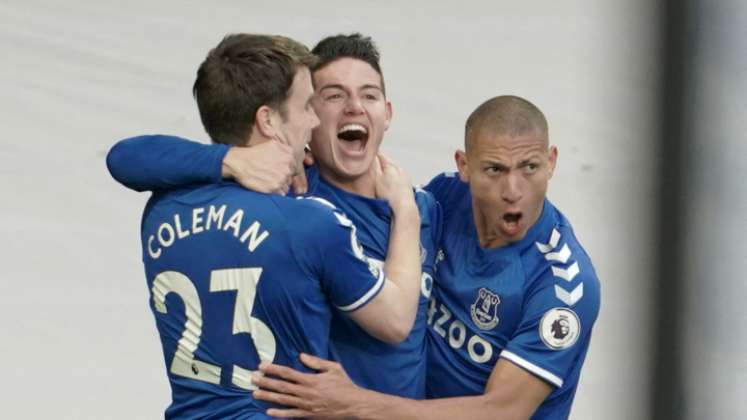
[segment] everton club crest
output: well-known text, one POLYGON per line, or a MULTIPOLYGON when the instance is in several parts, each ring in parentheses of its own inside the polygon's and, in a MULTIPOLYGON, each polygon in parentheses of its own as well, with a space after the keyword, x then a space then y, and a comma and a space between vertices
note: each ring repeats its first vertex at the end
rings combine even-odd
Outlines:
POLYGON ((476 326, 483 330, 488 330, 492 329, 498 324, 499 320, 497 313, 497 308, 500 303, 500 299, 498 295, 485 288, 481 288, 478 293, 477 300, 471 306, 471 317, 476 326))

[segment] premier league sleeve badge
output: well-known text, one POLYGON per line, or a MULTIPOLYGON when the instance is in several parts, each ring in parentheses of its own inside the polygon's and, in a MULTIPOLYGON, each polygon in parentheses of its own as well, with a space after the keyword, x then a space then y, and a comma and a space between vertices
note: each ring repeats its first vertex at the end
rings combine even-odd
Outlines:
POLYGON ((572 346, 577 340, 580 333, 580 321, 576 313, 568 308, 559 307, 548 310, 542 318, 540 322, 539 329, 540 337, 547 347, 554 350, 561 350, 572 346))

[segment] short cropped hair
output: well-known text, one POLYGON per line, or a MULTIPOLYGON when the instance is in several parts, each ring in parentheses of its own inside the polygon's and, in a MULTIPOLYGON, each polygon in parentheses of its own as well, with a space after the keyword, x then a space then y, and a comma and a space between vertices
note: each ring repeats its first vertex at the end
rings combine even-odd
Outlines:
POLYGON ((546 142, 548 138, 548 125, 545 116, 535 105, 523 98, 516 96, 507 95, 492 98, 483 103, 474 110, 468 118, 465 127, 465 148, 469 149, 477 137, 486 133, 498 135, 508 135, 514 137, 537 132, 543 136, 546 142))
POLYGON ((347 35, 341 34, 327 37, 318 42, 316 46, 311 51, 318 59, 317 63, 312 68, 313 72, 321 69, 332 62, 345 57, 357 59, 367 63, 380 75, 382 92, 385 94, 385 86, 383 74, 380 65, 380 54, 376 46, 371 37, 361 35, 360 33, 354 33, 347 35))
POLYGON ((199 67, 193 89, 193 94, 196 99, 203 125, 213 142, 244 146, 249 139, 257 111, 261 106, 266 105, 279 110, 285 119, 284 103, 287 98, 297 70, 302 67, 311 67, 316 62, 315 58, 304 45, 287 37, 251 34, 229 34, 211 51, 199 67))

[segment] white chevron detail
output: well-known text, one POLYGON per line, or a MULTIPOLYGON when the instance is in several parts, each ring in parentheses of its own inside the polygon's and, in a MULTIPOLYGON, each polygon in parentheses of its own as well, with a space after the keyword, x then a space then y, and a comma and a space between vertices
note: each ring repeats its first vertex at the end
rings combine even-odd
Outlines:
POLYGON ((559 232, 554 228, 551 234, 550 240, 547 244, 543 244, 536 241, 536 245, 541 253, 545 254, 557 247, 559 241, 561 236, 559 232))
POLYGON ((555 293, 557 298, 567 305, 572 306, 580 300, 583 296, 583 283, 580 283, 579 285, 570 292, 569 292, 558 285, 555 285, 555 293))
POLYGON ((545 254, 546 260, 551 261, 557 261, 562 263, 566 263, 571 255, 571 250, 566 243, 559 252, 554 252, 545 254))
POLYGON ((575 262, 566 269, 560 268, 555 266, 551 266, 552 271, 554 276, 561 278, 569 282, 573 280, 573 279, 580 271, 578 264, 578 262, 575 262))

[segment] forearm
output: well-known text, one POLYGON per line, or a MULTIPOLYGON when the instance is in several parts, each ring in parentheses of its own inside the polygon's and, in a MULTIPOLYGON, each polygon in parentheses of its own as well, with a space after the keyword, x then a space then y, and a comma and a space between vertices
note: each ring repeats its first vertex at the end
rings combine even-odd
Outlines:
POLYGON ((395 285, 398 291, 397 295, 399 300, 393 310, 404 324, 411 326, 415 319, 420 289, 421 266, 420 261, 420 219, 417 207, 413 200, 412 205, 404 205, 394 211, 390 229, 389 245, 384 268, 389 281, 395 285))
POLYGON ((489 420, 512 419, 521 418, 511 414, 509 405, 500 407, 486 395, 428 400, 413 400, 392 396, 371 391, 363 390, 357 399, 358 403, 349 409, 350 417, 361 420, 450 420, 462 418, 473 420, 489 420))
POLYGON ((107 156, 107 166, 112 177, 127 187, 139 191, 173 188, 194 182, 219 182, 221 174, 221 162, 227 150, 225 145, 207 145, 171 136, 149 135, 130 138, 120 141, 112 147, 107 156))

